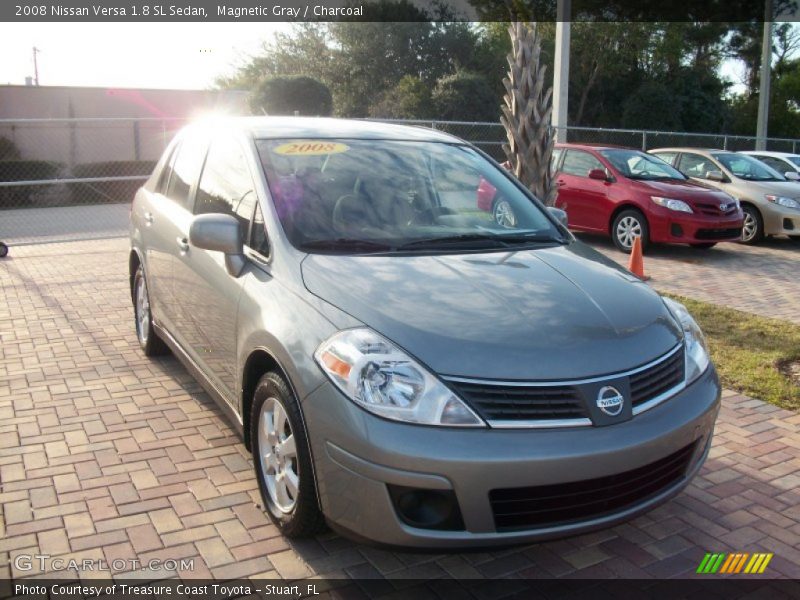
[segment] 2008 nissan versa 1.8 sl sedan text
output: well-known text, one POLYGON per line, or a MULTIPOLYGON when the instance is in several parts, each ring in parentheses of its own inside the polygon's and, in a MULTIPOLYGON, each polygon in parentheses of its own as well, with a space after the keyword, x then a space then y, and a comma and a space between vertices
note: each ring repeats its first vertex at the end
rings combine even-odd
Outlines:
POLYGON ((175 138, 132 204, 130 277, 139 343, 149 356, 171 348, 224 409, 250 449, 266 510, 286 536, 311 535, 326 523, 348 535, 394 546, 450 548, 507 544, 564 536, 610 525, 652 508, 678 493, 698 471, 709 449, 721 391, 700 329, 684 307, 660 295, 569 234, 562 211, 547 209, 493 161, 458 138, 426 129, 344 120, 264 117, 190 126, 175 138), (501 221, 476 207, 477 186, 489 182, 515 216, 501 221))

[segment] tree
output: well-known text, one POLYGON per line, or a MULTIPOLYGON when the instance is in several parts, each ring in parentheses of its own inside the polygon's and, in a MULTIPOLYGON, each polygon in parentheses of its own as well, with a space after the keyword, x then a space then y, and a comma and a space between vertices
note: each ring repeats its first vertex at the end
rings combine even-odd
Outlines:
POLYGON ((14 142, 9 138, 0 136, 0 161, 20 160, 21 156, 20 151, 14 142))
POLYGON ((444 120, 496 121, 500 111, 498 102, 484 76, 474 73, 462 71, 443 77, 437 82, 432 95, 433 106, 437 117, 444 120))
POLYGON ((250 100, 251 107, 256 114, 263 113, 274 115, 292 115, 296 113, 306 116, 327 116, 331 114, 333 105, 332 97, 330 91, 326 85, 318 80, 305 76, 277 76, 264 79, 251 95, 250 100))
POLYGON ((545 204, 552 204, 556 198, 550 165, 554 140, 550 125, 552 108, 551 102, 552 86, 544 90, 546 67, 539 62, 541 49, 536 26, 515 22, 508 28, 512 43, 512 50, 508 56, 509 72, 503 83, 506 90, 501 120, 505 128, 508 141, 503 147, 514 174, 527 187, 545 204))
POLYGON ((421 119, 433 117, 432 97, 430 87, 418 77, 406 75, 392 88, 383 94, 382 99, 370 107, 370 115, 374 117, 401 119, 421 119))

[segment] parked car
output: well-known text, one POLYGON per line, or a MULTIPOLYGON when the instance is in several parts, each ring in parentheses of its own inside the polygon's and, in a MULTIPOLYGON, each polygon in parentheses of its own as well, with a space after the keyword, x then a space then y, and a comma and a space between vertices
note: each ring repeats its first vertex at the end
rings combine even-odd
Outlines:
POLYGON ((697 248, 710 248, 720 241, 737 241, 741 235, 743 215, 737 201, 724 192, 689 181, 682 174, 659 159, 638 150, 611 146, 576 144, 557 144, 554 151, 553 166, 558 192, 555 205, 567 211, 569 227, 573 230, 609 234, 616 246, 624 252, 630 252, 635 238, 641 237, 643 249, 651 242, 685 243, 697 248))
POLYGON ((687 148, 659 148, 648 152, 663 159, 694 180, 717 188, 726 192, 739 200, 745 215, 741 241, 748 244, 758 243, 770 235, 786 235, 795 240, 800 240, 800 187, 775 170, 756 159, 744 154, 722 150, 687 148))
POLYGON ((473 146, 442 132, 363 121, 261 117, 190 126, 177 135, 132 203, 129 269, 137 338, 146 356, 171 349, 219 404, 250 450, 266 512, 287 537, 317 533, 325 522, 348 535, 389 545, 444 549, 528 542, 606 527, 649 510, 680 492, 701 468, 709 449, 720 402, 720 385, 701 331, 684 306, 661 296, 613 262, 575 239, 559 221, 563 211, 547 209, 515 179, 473 146), (490 213, 476 210, 474 197, 483 178, 513 210, 515 224, 498 223, 490 213))
POLYGON ((741 151, 738 153, 748 155, 759 160, 768 166, 782 174, 790 181, 800 181, 800 155, 791 153, 768 151, 741 151))

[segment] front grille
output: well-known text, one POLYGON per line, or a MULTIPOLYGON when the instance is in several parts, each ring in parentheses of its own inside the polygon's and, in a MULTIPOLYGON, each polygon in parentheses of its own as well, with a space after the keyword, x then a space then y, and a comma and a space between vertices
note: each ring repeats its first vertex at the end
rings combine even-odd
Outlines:
POLYGON ((683 382, 685 369, 684 352, 683 345, 679 350, 665 360, 644 370, 630 376, 631 401, 634 408, 662 394, 683 382))
POLYGON ((456 392, 487 420, 494 421, 550 420, 589 418, 576 388, 568 385, 558 386, 519 386, 497 385, 479 383, 451 382, 456 392))
POLYGON ((726 229, 700 229, 696 231, 695 238, 703 240, 726 240, 735 239, 741 236, 741 228, 728 228, 726 229))
POLYGON ((490 490, 489 498, 497 531, 503 531, 564 525, 606 516, 640 504, 679 482, 685 475, 695 447, 694 443, 666 457, 642 467, 613 475, 587 480, 550 485, 490 490))
POLYGON ((727 203, 728 208, 724 211, 720 210, 719 203, 714 202, 710 203, 704 202, 699 202, 695 201, 694 204, 697 209, 703 214, 711 216, 728 216, 736 213, 737 209, 736 204, 732 202, 727 203))

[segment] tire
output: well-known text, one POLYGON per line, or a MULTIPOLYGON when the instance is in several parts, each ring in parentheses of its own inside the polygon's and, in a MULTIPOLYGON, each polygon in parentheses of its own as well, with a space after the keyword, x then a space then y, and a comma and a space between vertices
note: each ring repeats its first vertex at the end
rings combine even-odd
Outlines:
POLYGON ((795 242, 796 243, 800 243, 800 235, 790 235, 789 237, 791 241, 795 242))
POLYGON ((741 242, 749 245, 756 244, 764 240, 764 231, 763 220, 759 210, 755 207, 751 205, 743 205, 742 209, 744 213, 744 221, 741 242))
POLYGON ((8 246, 4 243, 0 242, 0 258, 5 258, 8 254, 9 250, 8 246))
POLYGON ((501 199, 494 203, 492 212, 495 222, 503 227, 510 228, 516 227, 517 219, 512 207, 508 201, 504 199, 501 199))
POLYGON ((146 279, 142 266, 140 264, 134 276, 133 289, 134 313, 137 339, 145 355, 149 357, 167 354, 168 349, 164 342, 158 337, 153 326, 152 316, 146 279))
POLYGON ((718 244, 715 242, 709 242, 707 243, 696 243, 690 244, 691 247, 697 249, 707 250, 712 248, 718 244))
POLYGON ((297 400, 283 377, 277 373, 271 372, 262 376, 255 389, 252 405, 250 421, 254 468, 265 510, 271 519, 284 535, 291 538, 310 537, 325 529, 325 521, 318 505, 310 453, 297 400), (284 443, 290 438, 294 441, 291 445, 284 443))
POLYGON ((625 253, 630 253, 632 250, 633 238, 640 237, 642 241, 642 251, 644 252, 649 245, 649 226, 645 217, 639 210, 633 209, 626 209, 619 213, 613 221, 611 231, 612 240, 618 249, 625 253))

